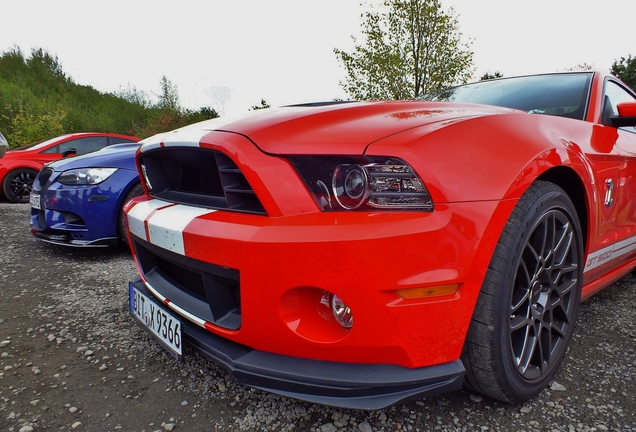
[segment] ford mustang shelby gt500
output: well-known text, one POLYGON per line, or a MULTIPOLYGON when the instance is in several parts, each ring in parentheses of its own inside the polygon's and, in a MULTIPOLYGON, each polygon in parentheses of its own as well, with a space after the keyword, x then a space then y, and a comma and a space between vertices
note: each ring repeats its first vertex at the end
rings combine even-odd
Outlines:
POLYGON ((240 383, 309 401, 354 408, 374 409, 466 386, 502 401, 520 402, 535 396, 553 378, 571 340, 579 302, 636 267, 636 95, 614 77, 592 71, 517 77, 476 83, 443 91, 425 101, 359 102, 312 104, 265 110, 237 120, 212 120, 145 140, 136 157, 146 193, 126 206, 130 240, 141 278, 129 284, 131 312, 143 326, 173 354, 182 356, 186 343, 228 369, 240 383))

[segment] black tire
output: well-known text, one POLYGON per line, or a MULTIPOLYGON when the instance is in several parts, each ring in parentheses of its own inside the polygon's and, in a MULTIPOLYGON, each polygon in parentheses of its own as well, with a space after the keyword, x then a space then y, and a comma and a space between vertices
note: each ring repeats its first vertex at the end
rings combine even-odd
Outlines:
POLYGON ((9 172, 3 180, 2 189, 4 195, 10 202, 17 203, 25 203, 29 202, 29 196, 34 181, 39 171, 27 168, 20 168, 9 172))
POLYGON ((122 202, 122 206, 120 209, 118 219, 118 236, 121 244, 129 247, 128 241, 127 226, 126 216, 123 210, 124 205, 133 198, 140 195, 144 192, 142 185, 140 183, 136 183, 129 191, 124 198, 122 202))
POLYGON ((580 225, 575 208, 567 195, 559 186, 538 180, 521 197, 506 224, 492 258, 472 317, 462 355, 462 360, 466 369, 465 385, 481 393, 504 402, 523 402, 534 397, 551 381, 563 359, 572 336, 580 300, 583 275, 583 247, 580 225))

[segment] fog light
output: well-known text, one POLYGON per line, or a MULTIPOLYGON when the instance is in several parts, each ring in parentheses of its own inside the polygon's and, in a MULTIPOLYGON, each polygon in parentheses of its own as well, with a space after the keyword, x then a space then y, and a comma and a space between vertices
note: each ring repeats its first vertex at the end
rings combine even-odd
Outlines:
POLYGON ((350 309, 344 301, 338 296, 334 294, 331 294, 331 300, 330 302, 332 313, 337 322, 343 327, 348 329, 352 327, 353 323, 353 317, 352 313, 350 309))

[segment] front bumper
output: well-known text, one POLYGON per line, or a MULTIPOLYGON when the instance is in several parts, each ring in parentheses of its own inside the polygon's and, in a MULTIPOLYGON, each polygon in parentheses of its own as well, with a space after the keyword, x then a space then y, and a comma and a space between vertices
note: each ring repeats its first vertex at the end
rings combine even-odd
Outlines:
POLYGON ((104 183, 98 185, 78 186, 66 186, 54 181, 60 173, 55 171, 43 186, 39 177, 35 180, 32 195, 40 195, 40 208, 31 208, 30 228, 33 236, 46 242, 67 246, 78 247, 116 247, 119 243, 117 232, 117 222, 123 199, 123 191, 127 190, 130 184, 138 180, 138 176, 136 171, 121 169, 104 183))
MULTIPOLYGON (((186 320, 182 320, 182 334, 186 343, 212 361, 228 370, 238 382, 247 386, 310 402, 354 409, 380 409, 393 405, 441 393, 460 389, 463 382, 464 368, 460 360, 434 366, 412 369, 390 364, 365 364, 312 360, 258 351, 216 335, 186 320)), ((154 296, 140 279, 133 282, 134 287, 149 297, 154 296)))
POLYGON ((31 234, 38 239, 48 243, 73 247, 117 247, 119 243, 118 237, 109 237, 92 240, 80 240, 88 230, 84 229, 62 229, 50 230, 50 232, 45 232, 39 231, 32 226, 31 229, 31 234))
POLYGON ((48 243, 77 247, 108 247, 117 245, 115 202, 117 198, 104 195, 100 195, 97 187, 85 187, 81 189, 33 189, 32 195, 40 195, 40 209, 31 207, 30 229, 33 236, 48 243), (89 201, 91 196, 104 196, 100 201, 89 201))

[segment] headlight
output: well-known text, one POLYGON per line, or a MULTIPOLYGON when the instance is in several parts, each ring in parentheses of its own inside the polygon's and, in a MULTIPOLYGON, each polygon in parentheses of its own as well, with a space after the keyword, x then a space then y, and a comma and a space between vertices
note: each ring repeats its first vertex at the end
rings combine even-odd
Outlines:
POLYGON ((58 182, 67 185, 94 185, 99 184, 108 179, 111 175, 117 171, 117 168, 83 168, 79 169, 76 169, 64 171, 57 179, 58 182))
POLYGON ((410 166, 400 159, 388 157, 307 156, 291 156, 289 159, 311 192, 315 200, 323 211, 368 210, 400 210, 433 211, 433 202, 423 182, 410 166))

